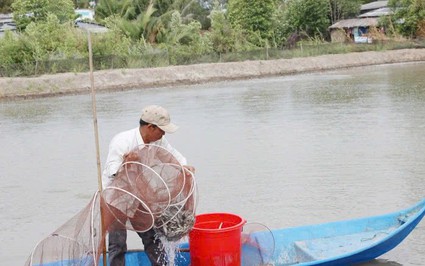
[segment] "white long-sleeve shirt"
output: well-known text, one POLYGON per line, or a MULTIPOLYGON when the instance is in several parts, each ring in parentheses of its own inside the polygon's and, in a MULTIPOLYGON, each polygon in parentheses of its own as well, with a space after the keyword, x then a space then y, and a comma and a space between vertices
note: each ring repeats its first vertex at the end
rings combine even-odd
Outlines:
MULTIPOLYGON (((104 188, 111 184, 114 176, 119 169, 124 159, 124 155, 125 155, 137 147, 141 145, 145 144, 142 137, 140 133, 139 127, 133 129, 119 133, 113 137, 111 141, 109 146, 109 150, 107 158, 102 175, 102 184, 103 188, 104 188)), ((163 137, 159 140, 148 144, 154 144, 162 147, 169 151, 182 165, 187 165, 187 160, 183 155, 170 145, 166 138, 163 137)))

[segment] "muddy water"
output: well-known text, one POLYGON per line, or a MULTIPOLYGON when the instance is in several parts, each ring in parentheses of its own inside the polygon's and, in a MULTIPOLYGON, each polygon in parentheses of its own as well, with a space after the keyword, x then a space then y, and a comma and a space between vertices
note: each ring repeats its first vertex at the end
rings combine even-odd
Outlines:
MULTIPOLYGON (((258 222, 273 228, 302 225, 381 214, 407 207, 425 197, 425 63, 415 63, 366 67, 319 73, 181 87, 137 90, 97 95, 97 109, 102 163, 105 158, 109 139, 119 131, 136 127, 141 107, 154 103, 169 108, 173 121, 181 127, 175 134, 168 136, 169 141, 186 156, 192 165, 196 166, 199 191, 199 212, 231 212, 241 215, 250 222, 258 222)), ((64 223, 85 206, 97 188, 96 158, 90 95, 81 95, 34 100, 26 100, 0 103, 0 174, 1 178, 0 191, 0 255, 3 265, 22 265, 36 243, 64 223)), ((423 220, 408 238, 394 250, 367 265, 425 265, 425 224, 423 220)), ((142 247, 135 234, 129 234, 129 248, 142 247)))

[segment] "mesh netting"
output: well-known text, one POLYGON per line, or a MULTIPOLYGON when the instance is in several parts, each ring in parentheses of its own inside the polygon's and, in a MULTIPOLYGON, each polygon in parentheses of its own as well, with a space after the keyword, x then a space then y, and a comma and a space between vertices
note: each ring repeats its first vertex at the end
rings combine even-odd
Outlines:
POLYGON ((196 185, 194 175, 182 166, 171 153, 159 146, 153 145, 146 145, 136 148, 130 155, 131 161, 125 161, 121 166, 112 183, 101 192, 96 192, 89 204, 75 216, 46 238, 37 244, 27 261, 25 265, 46 265, 52 262, 60 261, 64 265, 97 265, 104 246, 102 242, 106 234, 110 230, 126 229, 139 232, 144 232, 154 228, 158 235, 166 238, 171 241, 175 241, 188 234, 194 223, 196 203, 196 185))
POLYGON ((242 235, 241 233, 242 251, 242 265, 246 266, 273 265, 272 261, 275 248, 275 241, 274 236, 270 229, 266 226, 260 223, 251 222, 244 225, 242 235))

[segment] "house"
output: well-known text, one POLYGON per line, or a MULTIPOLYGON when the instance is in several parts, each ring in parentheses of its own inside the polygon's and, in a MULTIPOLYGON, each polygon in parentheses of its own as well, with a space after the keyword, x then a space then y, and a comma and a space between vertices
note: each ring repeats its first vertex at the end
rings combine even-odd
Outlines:
POLYGON ((15 31, 16 29, 16 25, 14 21, 13 20, 12 14, 0 14, 0 37, 2 37, 3 36, 5 31, 9 30, 11 31, 15 31))
POLYGON ((87 31, 89 31, 93 33, 104 33, 108 31, 108 28, 105 27, 94 22, 76 21, 75 26, 82 30, 87 31))
POLYGON ((382 8, 384 8, 388 6, 388 1, 375 1, 370 3, 361 5, 360 12, 360 14, 363 14, 372 11, 382 8))
MULTIPOLYGON (((348 19, 339 21, 329 27, 331 35, 332 42, 341 42, 352 41, 356 43, 372 43, 372 38, 367 35, 371 28, 377 28, 379 24, 379 18, 383 16, 387 16, 392 14, 392 10, 387 6, 389 1, 375 1, 361 6, 360 15, 356 18, 348 19)), ((384 29, 378 29, 383 33, 384 33, 384 29)))
POLYGON ((75 13, 78 15, 78 19, 77 17, 76 21, 82 21, 80 20, 89 21, 94 21, 94 14, 95 16, 94 10, 88 9, 75 9, 75 13))
POLYGON ((393 14, 393 11, 388 7, 382 7, 384 8, 375 9, 377 10, 372 10, 370 11, 359 15, 358 18, 360 18, 373 17, 378 18, 382 16, 387 16, 393 14))
POLYGON ((103 33, 108 31, 109 30, 105 27, 101 25, 97 24, 94 18, 95 14, 94 10, 90 9, 76 9, 75 12, 78 16, 76 20, 75 21, 75 26, 83 30, 92 32, 93 33, 103 33))
MULTIPOLYGON (((85 31, 89 31, 93 33, 103 33, 109 30, 105 27, 96 23, 94 20, 94 11, 86 9, 78 9, 74 11, 79 15, 75 22, 75 26, 85 31)), ((15 31, 16 29, 16 23, 14 22, 12 14, 0 14, 0 37, 3 37, 6 30, 15 31)))

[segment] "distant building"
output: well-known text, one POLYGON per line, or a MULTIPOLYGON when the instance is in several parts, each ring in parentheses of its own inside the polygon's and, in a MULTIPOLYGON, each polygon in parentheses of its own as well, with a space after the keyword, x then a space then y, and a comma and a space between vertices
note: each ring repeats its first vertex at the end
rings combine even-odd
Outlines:
POLYGON ((105 27, 101 25, 94 23, 87 22, 81 21, 77 21, 75 24, 77 27, 83 30, 89 31, 93 33, 103 33, 108 31, 108 28, 105 27))
MULTIPOLYGON (((76 9, 75 12, 80 16, 76 19, 75 24, 78 28, 95 33, 102 33, 108 31, 106 27, 97 24, 94 19, 94 11, 89 9, 76 9)), ((3 37, 6 30, 15 31, 16 29, 16 25, 13 19, 13 14, 0 14, 0 37, 3 37)))
POLYGON ((95 16, 94 10, 88 9, 75 9, 75 12, 78 16, 79 17, 75 20, 78 21, 85 20, 94 21, 94 14, 95 16))
POLYGON ((107 31, 109 30, 105 27, 96 23, 94 18, 95 14, 94 10, 88 9, 76 9, 75 11, 77 15, 79 15, 80 16, 76 19, 75 24, 78 28, 95 33, 102 33, 107 31))
POLYGON ((372 11, 382 8, 384 8, 388 6, 388 1, 375 1, 370 3, 361 5, 360 14, 363 14, 372 11))
MULTIPOLYGON (((369 33, 371 27, 378 27, 379 18, 383 16, 392 15, 392 10, 388 6, 388 1, 375 1, 361 6, 361 14, 356 18, 348 19, 339 21, 329 27, 331 34, 331 38, 332 42, 342 42, 351 41, 357 43, 372 43, 372 38, 366 35, 369 33)), ((384 32, 384 29, 378 29, 382 32, 384 32)))
POLYGON ((16 29, 16 25, 14 21, 13 22, 13 18, 12 14, 0 14, 0 36, 1 38, 4 34, 4 32, 9 30, 11 31, 15 31, 16 29))
POLYGON ((371 17, 378 18, 382 16, 385 16, 393 14, 393 11, 388 7, 384 7, 374 10, 372 10, 368 12, 366 12, 358 16, 358 18, 362 18, 371 17))

